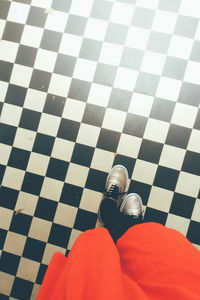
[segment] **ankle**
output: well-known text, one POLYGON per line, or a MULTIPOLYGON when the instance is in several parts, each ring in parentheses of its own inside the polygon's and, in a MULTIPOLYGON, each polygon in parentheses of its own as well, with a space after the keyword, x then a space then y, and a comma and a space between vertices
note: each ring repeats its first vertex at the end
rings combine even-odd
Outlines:
POLYGON ((100 205, 100 210, 101 218, 103 222, 104 223, 111 218, 111 216, 113 212, 113 210, 115 211, 117 207, 117 205, 114 199, 106 197, 106 198, 103 199, 100 205))

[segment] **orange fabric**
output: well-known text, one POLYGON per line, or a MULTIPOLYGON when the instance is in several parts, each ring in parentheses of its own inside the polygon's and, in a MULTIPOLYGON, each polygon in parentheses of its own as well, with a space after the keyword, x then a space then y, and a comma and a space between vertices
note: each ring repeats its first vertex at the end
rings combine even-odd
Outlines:
POLYGON ((157 223, 145 223, 131 227, 119 240, 115 245, 107 229, 103 228, 92 229, 86 231, 79 236, 75 242, 67 258, 60 253, 54 254, 47 271, 37 297, 37 300, 100 300, 104 299, 115 300, 172 300, 200 300, 200 253, 182 234, 175 230, 167 228, 157 223))

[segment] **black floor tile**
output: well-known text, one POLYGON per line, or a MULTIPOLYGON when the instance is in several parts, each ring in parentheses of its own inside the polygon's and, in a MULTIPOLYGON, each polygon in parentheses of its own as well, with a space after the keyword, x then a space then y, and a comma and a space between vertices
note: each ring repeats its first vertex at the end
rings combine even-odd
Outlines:
POLYGON ((73 74, 76 62, 76 58, 74 57, 62 54, 58 54, 54 70, 55 74, 56 73, 67 76, 72 76, 73 74))
POLYGON ((94 1, 91 12, 91 17, 94 18, 105 20, 108 20, 110 16, 113 4, 114 3, 103 0, 94 0, 94 1))
POLYGON ((58 224, 52 224, 51 230, 49 236, 48 243, 50 243, 57 246, 61 247, 66 248, 68 244, 71 232, 71 228, 66 227, 58 224))
POLYGON ((199 98, 200 92, 200 87, 199 85, 187 82, 183 82, 181 87, 178 99, 178 103, 179 102, 190 105, 197 106, 197 108, 200 104, 200 96, 199 98))
POLYGON ((15 137, 16 131, 17 128, 13 126, 1 123, 0 124, 0 142, 4 144, 11 145, 12 145, 15 137))
POLYGON ((62 193, 60 198, 60 202, 73 206, 78 207, 80 203, 81 198, 82 196, 83 188, 73 185, 65 183, 64 182, 63 190, 62 188, 62 193))
POLYGON ((200 227, 200 223, 192 220, 190 223, 186 237, 188 238, 190 242, 194 243, 199 245, 199 237, 200 227))
POLYGON ((13 287, 11 292, 11 296, 17 299, 29 300, 31 297, 33 287, 34 283, 31 282, 20 278, 16 277, 14 281, 13 287))
POLYGON ((153 24, 153 19, 155 12, 156 11, 148 8, 142 7, 136 7, 133 14, 132 23, 133 26, 136 26, 144 28, 151 28, 152 22, 153 24))
POLYGON ((66 0, 56 1, 58 0, 53 0, 52 4, 52 8, 59 11, 68 12, 71 6, 72 0, 64 1, 66 0))
POLYGON ((10 2, 3 0, 0 2, 0 19, 6 19, 9 11, 10 6, 10 2))
MULTIPOLYGON (((82 16, 74 15, 70 14, 68 18, 67 24, 65 30, 66 33, 82 36, 85 30, 86 25, 87 21, 87 18, 82 16)), ((57 2, 57 0, 54 0, 54 2, 57 2)))
POLYGON ((69 163, 62 160, 57 159, 53 158, 50 158, 50 159, 46 175, 48 177, 53 178, 57 180, 64 181, 65 179, 69 164, 69 163))
POLYGON ((53 221, 56 211, 57 207, 57 202, 40 197, 39 197, 35 211, 34 216, 35 216, 42 219, 50 221, 53 221))
POLYGON ((34 65, 37 52, 37 50, 36 48, 23 45, 20 45, 18 51, 16 58, 16 63, 22 65, 29 67, 33 67, 34 65))
POLYGON ((151 31, 151 33, 148 41, 147 48, 148 50, 159 53, 163 54, 167 53, 170 44, 171 36, 172 35, 165 33, 161 32, 151 31))
POLYGON ((172 146, 182 148, 184 149, 187 148, 187 147, 191 132, 191 129, 183 127, 178 125, 172 124, 170 124, 170 125, 167 137, 166 136, 166 141, 165 143, 172 146))
POLYGON ((194 41, 194 42, 191 54, 190 59, 197 62, 200 62, 200 42, 198 41, 194 41))
POLYGON ((82 122, 90 125, 97 126, 101 127, 104 117, 105 111, 105 109, 106 108, 91 104, 87 104, 86 106, 82 120, 82 122))
POLYGON ((44 179, 44 177, 39 175, 28 172, 26 172, 24 178, 24 179, 21 190, 23 191, 31 194, 38 195, 40 194, 41 189, 44 179))
POLYGON ((1 101, 0 104, 0 117, 2 112, 3 107, 3 103, 1 101))
POLYGON ((163 148, 163 144, 156 142, 144 139, 143 138, 139 152, 138 157, 140 159, 154 163, 158 163, 160 159, 161 153, 163 148))
POLYGON ((187 64, 187 60, 182 59, 174 57, 168 56, 165 63, 162 74, 164 76, 172 78, 179 80, 183 80, 186 69, 187 64))
POLYGON ((144 218, 144 223, 153 222, 158 223, 164 225, 166 224, 166 222, 168 214, 162 211, 157 210, 149 207, 146 207, 144 218))
POLYGON ((44 264, 40 264, 40 266, 36 280, 36 283, 41 285, 44 277, 47 270, 47 268, 48 266, 44 264))
POLYGON ((6 167, 5 165, 0 165, 0 184, 1 184, 3 179, 6 167))
POLYGON ((136 70, 140 70, 141 65, 144 54, 144 52, 143 50, 126 47, 124 47, 124 48, 121 59, 120 64, 120 66, 127 68, 130 68, 136 70))
POLYGON ((74 225, 74 228, 81 231, 85 231, 89 229, 93 229, 95 226, 97 218, 97 216, 96 214, 82 209, 78 209, 78 210, 76 218, 74 225))
POLYGON ((94 82, 100 84, 111 86, 115 83, 114 82, 117 70, 117 67, 115 66, 99 63, 98 63, 95 74, 94 78, 94 82))
POLYGON ((23 170, 26 170, 28 163, 30 155, 30 152, 28 151, 13 147, 9 157, 8 164, 9 166, 23 170))
POLYGON ((20 257, 16 255, 6 252, 3 251, 1 257, 0 264, 0 268, 1 272, 5 272, 12 275, 16 275, 20 259, 20 257))
POLYGON ((85 186, 86 188, 100 192, 102 192, 103 193, 105 189, 105 185, 106 179, 108 174, 104 172, 90 168, 87 180, 85 186))
POLYGON ((64 107, 66 100, 64 97, 56 96, 51 94, 47 94, 47 96, 43 111, 45 113, 56 116, 61 117, 63 112, 64 107))
POLYGON ((91 162, 93 157, 93 155, 95 148, 80 144, 76 143, 74 149, 71 160, 71 162, 88 167, 90 167, 91 162))
POLYGON ((128 91, 123 90, 115 88, 112 88, 112 89, 109 102, 108 105, 109 108, 111 108, 127 112, 131 101, 132 93, 128 91))
POLYGON ((0 299, 3 300, 9 300, 11 298, 8 296, 4 295, 0 293, 0 299))
POLYGON ((19 191, 6 187, 2 186, 0 188, 0 203, 1 207, 3 207, 14 210, 17 199, 19 192, 19 191))
POLYGON ((5 100, 6 103, 8 103, 22 107, 24 103, 27 91, 27 89, 23 87, 18 86, 13 84, 9 84, 5 100))
POLYGON ((99 57, 101 51, 102 45, 103 44, 99 41, 97 41, 90 39, 85 38, 82 43, 81 49, 80 50, 79 57, 86 59, 97 61, 99 57))
POLYGON ((80 125, 80 123, 75 121, 64 119, 62 119, 60 125, 57 136, 60 138, 67 139, 65 140, 74 141, 75 143, 77 136, 80 125))
POLYGON ((4 244, 6 237, 7 234, 7 230, 1 229, 0 230, 0 249, 3 249, 4 244))
POLYGON ((51 77, 51 73, 40 70, 34 69, 32 75, 30 82, 30 88, 42 91, 47 92, 49 85, 51 77))
POLYGON ((169 0, 160 0, 158 8, 162 10, 164 10, 174 12, 178 12, 179 6, 180 8, 181 0, 167 1, 169 0))
POLYGON ((174 30, 174 34, 183 36, 188 38, 192 38, 194 35, 196 31, 198 24, 198 19, 193 17, 181 15, 179 15, 177 16, 176 25, 174 30))
POLYGON ((159 98, 155 98, 153 103, 150 115, 151 118, 167 122, 170 122, 171 120, 175 105, 175 103, 171 101, 164 99, 159 98))
POLYGON ((22 34, 24 27, 23 25, 18 23, 7 21, 5 27, 4 32, 2 38, 3 40, 7 40, 13 42, 19 43, 21 39, 22 34))
POLYGON ((145 129, 148 119, 145 117, 133 114, 128 113, 126 118, 123 130, 123 133, 138 137, 142 137, 144 134, 145 129))
POLYGON ((152 74, 143 72, 139 72, 139 73, 136 84, 135 88, 135 92, 146 94, 152 96, 154 96, 156 92, 157 87, 159 82, 160 77, 157 75, 152 74))
POLYGON ((200 130, 200 110, 198 110, 197 116, 195 121, 194 128, 195 129, 196 129, 200 130))
POLYGON ((43 34, 40 46, 43 50, 44 49, 51 51, 56 51, 56 53, 59 49, 62 37, 62 33, 53 31, 51 30, 45 29, 43 34))
POLYGON ((165 189, 174 191, 176 186, 179 174, 179 171, 165 167, 161 166, 158 166, 158 167, 154 181, 153 185, 158 186, 165 189))
POLYGON ((189 151, 187 151, 184 159, 182 167, 182 171, 183 171, 197 175, 200 175, 200 154, 195 152, 189 151))
POLYGON ((176 193, 174 193, 174 197, 173 197, 171 205, 170 210, 169 212, 175 215, 176 215, 187 218, 191 218, 191 217, 193 210, 195 202, 195 198, 190 197, 182 194, 176 193))
POLYGON ((9 230, 22 235, 26 235, 27 237, 31 224, 32 220, 32 216, 31 216, 21 213, 17 214, 14 214, 13 216, 9 230))
POLYGON ((98 148, 109 151, 116 152, 117 150, 118 144, 120 137, 120 133, 105 129, 101 129, 98 140, 97 144, 97 148, 98 148))
POLYGON ((41 7, 31 6, 29 12, 29 14, 27 20, 27 24, 33 26, 41 27, 43 28, 45 24, 47 18, 47 14, 44 13, 44 9, 41 7))
POLYGON ((68 97, 73 99, 86 102, 88 98, 90 88, 91 84, 88 82, 81 80, 72 78, 72 79, 68 95, 68 97))
POLYGON ((42 154, 47 155, 51 155, 52 150, 55 138, 51 136, 46 135, 39 133, 37 133, 33 147, 33 151, 42 154))
POLYGON ((0 60, 0 80, 2 81, 9 82, 10 80, 11 75, 13 67, 13 64, 9 62, 3 61, 0 60))
POLYGON ((29 259, 30 259, 41 263, 44 252, 46 244, 45 242, 41 241, 28 237, 25 244, 24 250, 22 256, 29 259))
POLYGON ((123 45, 125 42, 128 31, 128 26, 121 24, 113 23, 109 23, 107 29, 105 37, 105 41, 107 42, 119 44, 123 45))
POLYGON ((19 126, 20 127, 30 130, 35 131, 37 131, 39 125, 41 114, 38 112, 24 108, 22 112, 20 121, 19 126), (31 123, 30 121, 31 119, 31 123))

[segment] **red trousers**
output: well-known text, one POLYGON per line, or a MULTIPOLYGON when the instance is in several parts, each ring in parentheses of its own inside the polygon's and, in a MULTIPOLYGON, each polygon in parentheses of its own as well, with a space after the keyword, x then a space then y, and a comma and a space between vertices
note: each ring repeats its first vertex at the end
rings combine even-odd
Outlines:
POLYGON ((175 230, 167 228, 162 225, 153 222, 136 225, 128 229, 124 235, 120 238, 115 245, 107 229, 103 228, 92 229, 86 231, 79 236, 75 242, 67 258, 62 253, 55 253, 50 263, 36 300, 135 300, 200 300, 200 253, 182 234, 175 230))

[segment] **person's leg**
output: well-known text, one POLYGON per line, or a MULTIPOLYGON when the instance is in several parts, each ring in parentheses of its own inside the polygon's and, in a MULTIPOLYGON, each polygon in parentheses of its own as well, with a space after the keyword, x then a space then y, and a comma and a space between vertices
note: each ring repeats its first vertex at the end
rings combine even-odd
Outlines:
POLYGON ((104 224, 104 227, 108 229, 115 243, 116 243, 119 238, 131 227, 137 224, 143 223, 142 222, 142 216, 136 219, 131 216, 126 215, 121 212, 117 209, 117 202, 110 198, 104 198, 100 204, 100 208, 101 218, 104 224))

